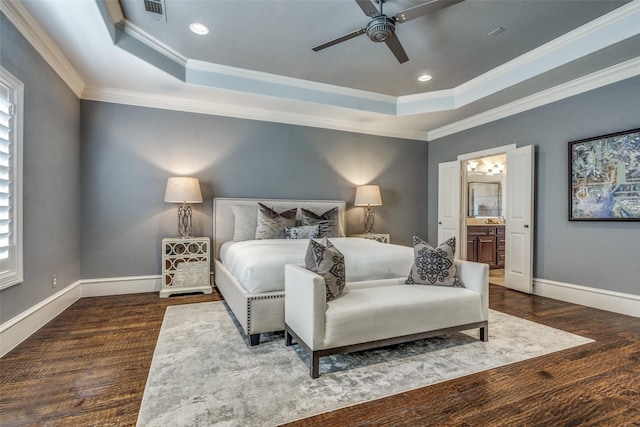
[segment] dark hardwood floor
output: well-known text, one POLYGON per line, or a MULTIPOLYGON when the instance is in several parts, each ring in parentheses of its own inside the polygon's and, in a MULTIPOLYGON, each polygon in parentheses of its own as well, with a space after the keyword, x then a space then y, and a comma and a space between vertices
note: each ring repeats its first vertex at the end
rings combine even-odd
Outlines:
MULTIPOLYGON (((640 319, 519 293, 500 286, 491 285, 490 306, 494 309, 595 339, 593 343, 386 398, 305 419, 289 425, 361 426, 640 426, 640 319)), ((135 425, 156 341, 166 306, 218 300, 219 295, 190 295, 159 299, 156 293, 87 298, 80 300, 0 360, 0 426, 128 426, 135 425)))

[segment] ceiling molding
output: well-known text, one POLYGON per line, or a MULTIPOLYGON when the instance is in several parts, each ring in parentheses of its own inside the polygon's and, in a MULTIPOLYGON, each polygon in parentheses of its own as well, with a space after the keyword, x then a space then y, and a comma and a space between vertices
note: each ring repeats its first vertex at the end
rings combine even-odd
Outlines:
MULTIPOLYGON (((543 45, 450 90, 450 109, 459 108, 508 88, 577 59, 634 36, 640 33, 640 2, 636 0, 613 11, 543 45)), ((413 95, 401 96, 398 100, 398 115, 413 114, 436 111, 431 92, 413 95)), ((446 99, 441 99, 443 104, 447 105, 446 99)), ((444 98, 449 94, 443 94, 444 98)))
POLYGON ((82 78, 58 47, 39 24, 24 7, 20 1, 12 0, 0 0, 0 10, 13 24, 24 37, 63 80, 72 91, 79 97, 86 85, 82 78))
POLYGON ((237 106, 209 101, 205 101, 159 94, 100 87, 88 87, 83 91, 82 99, 87 100, 169 110, 237 118, 297 125, 372 135, 423 141, 427 141, 427 132, 410 130, 385 126, 373 126, 369 123, 359 123, 348 121, 329 119, 317 116, 280 111, 237 106))
POLYGON ((191 69, 209 72, 215 74, 228 75, 241 77, 250 80, 258 80, 264 82, 283 86, 287 86, 317 91, 321 91, 341 95, 346 95, 379 102, 395 103, 398 97, 373 92, 350 88, 285 76, 264 72, 217 64, 199 60, 189 59, 187 67, 191 69))
POLYGON ((189 60, 186 71, 186 83, 238 92, 242 92, 304 102, 362 111, 367 111, 392 116, 396 116, 396 97, 344 88, 313 82, 282 76, 199 61, 189 60))
POLYGON ((128 35, 164 56, 178 65, 182 67, 186 67, 188 58, 176 50, 152 36, 139 27, 124 19, 114 24, 121 29, 124 33, 128 35))
POLYGON ((428 132, 428 140, 430 141, 463 131, 523 112, 608 85, 640 75, 640 57, 630 60, 546 90, 473 116, 428 132))
POLYGON ((640 33, 640 0, 635 0, 572 31, 463 84, 451 89, 397 97, 267 73, 233 67, 187 58, 128 21, 123 20, 124 31, 133 36, 142 43, 182 65, 187 61, 185 82, 205 86, 314 103, 398 116, 444 111, 460 108, 577 59, 640 33))
MULTIPOLYGON (((345 120, 337 120, 311 115, 221 104, 213 100, 201 101, 156 93, 145 93, 120 89, 88 87, 71 63, 19 0, 0 0, 0 9, 44 59, 79 98, 98 101, 265 121, 424 141, 434 140, 613 83, 640 75, 640 58, 628 61, 445 126, 430 131, 379 126, 345 120)), ((363 111, 384 111, 386 115, 397 116, 455 109, 467 104, 490 86, 492 82, 497 82, 545 55, 563 55, 579 40, 595 43, 599 46, 613 44, 625 34, 640 34, 640 29, 636 24, 640 19, 640 0, 634 1, 562 37, 453 89, 396 97, 315 82, 190 60, 168 46, 158 41, 153 42, 151 36, 129 24, 126 35, 188 70, 210 72, 226 78, 235 76, 278 88, 270 96, 280 96, 283 87, 297 93, 288 99, 313 103, 312 97, 333 99, 329 102, 314 102, 331 106, 336 99, 340 101, 339 107, 363 111)), ((118 19, 119 4, 118 0, 107 0, 114 26, 125 32, 127 24, 118 19)))

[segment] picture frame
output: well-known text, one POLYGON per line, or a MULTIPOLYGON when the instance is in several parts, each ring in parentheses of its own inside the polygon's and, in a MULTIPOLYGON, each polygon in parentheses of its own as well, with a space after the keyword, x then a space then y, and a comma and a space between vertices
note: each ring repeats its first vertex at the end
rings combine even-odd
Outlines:
POLYGON ((640 221, 640 128, 569 142, 569 221, 640 221))

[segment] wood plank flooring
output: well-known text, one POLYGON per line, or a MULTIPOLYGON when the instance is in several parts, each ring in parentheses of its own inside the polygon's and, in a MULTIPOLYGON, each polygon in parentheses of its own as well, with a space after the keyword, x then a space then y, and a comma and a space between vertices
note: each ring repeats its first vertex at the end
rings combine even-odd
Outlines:
MULTIPOLYGON (((640 319, 516 292, 500 286, 491 285, 490 307, 497 310, 595 339, 594 343, 336 411, 288 424, 297 426, 640 426, 640 319)), ((215 291, 213 295, 188 295, 159 299, 156 293, 87 298, 80 300, 0 360, 0 426, 131 426, 135 425, 155 345, 166 307, 170 305, 220 300, 215 291)))

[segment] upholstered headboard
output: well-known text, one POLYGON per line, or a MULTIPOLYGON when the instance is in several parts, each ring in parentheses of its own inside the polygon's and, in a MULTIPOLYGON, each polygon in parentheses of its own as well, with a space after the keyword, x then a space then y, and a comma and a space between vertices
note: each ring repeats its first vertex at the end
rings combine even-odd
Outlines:
MULTIPOLYGON (((302 207, 311 211, 317 214, 321 214, 337 206, 339 209, 339 218, 342 231, 346 230, 346 214, 345 216, 346 204, 344 201, 329 200, 303 200, 269 199, 231 198, 214 198, 213 203, 213 243, 214 259, 218 259, 220 248, 224 242, 233 240, 234 230, 234 218, 232 210, 232 206, 245 205, 255 205, 259 202, 278 211, 302 207)), ((300 219, 300 209, 298 209, 298 219, 300 219)))

